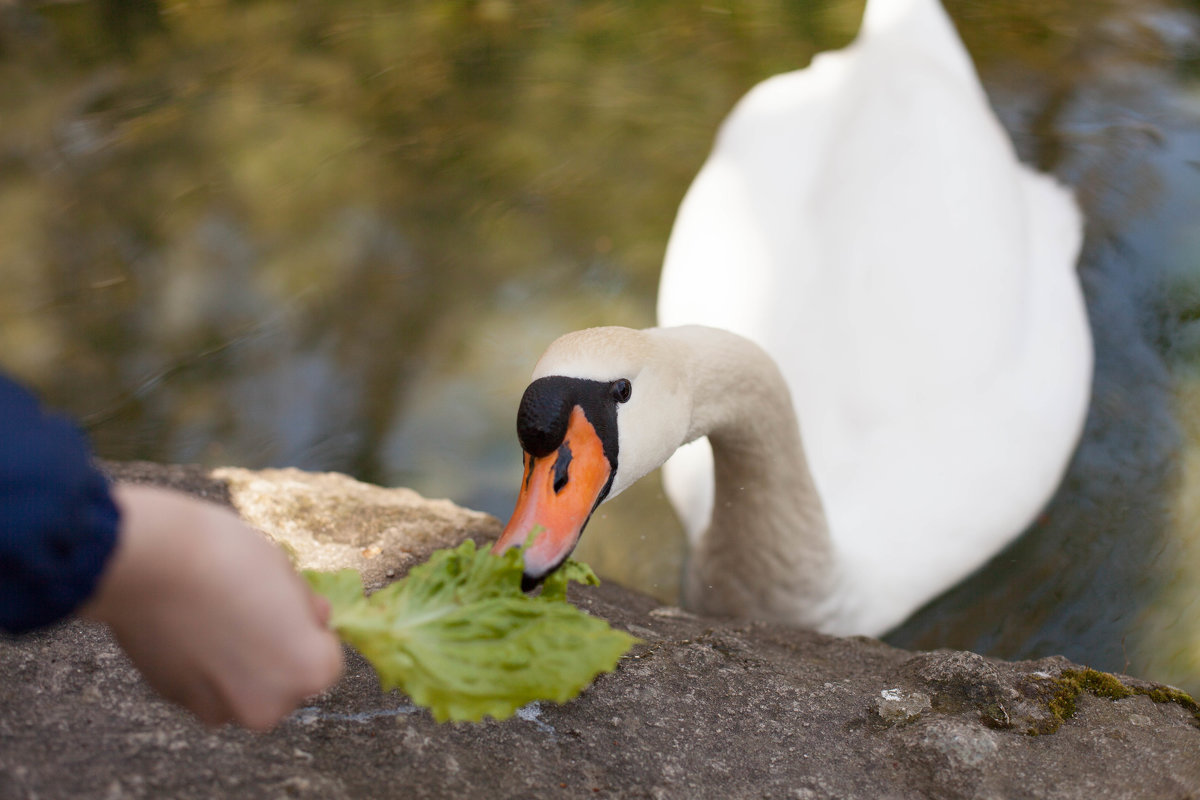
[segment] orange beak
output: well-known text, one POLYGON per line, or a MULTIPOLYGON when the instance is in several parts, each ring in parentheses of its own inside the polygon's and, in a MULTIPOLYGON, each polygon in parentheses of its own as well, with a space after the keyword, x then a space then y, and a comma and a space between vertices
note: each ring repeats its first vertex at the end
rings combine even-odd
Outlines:
POLYGON ((538 459, 525 452, 523 481, 514 512, 491 552, 498 554, 512 547, 521 546, 535 529, 540 529, 524 553, 524 571, 527 578, 539 580, 557 568, 571 553, 611 476, 611 468, 597 432, 580 407, 576 406, 571 412, 563 443, 553 452, 538 459))

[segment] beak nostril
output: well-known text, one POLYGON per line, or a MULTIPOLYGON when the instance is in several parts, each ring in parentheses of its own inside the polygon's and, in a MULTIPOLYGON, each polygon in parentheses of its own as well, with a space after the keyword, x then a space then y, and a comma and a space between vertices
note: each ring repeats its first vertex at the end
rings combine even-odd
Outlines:
POLYGON ((556 495, 561 493, 568 483, 569 477, 569 466, 573 456, 572 451, 569 444, 565 442, 558 448, 554 469, 554 476, 553 489, 556 495))
POLYGON ((534 459, 526 452, 523 457, 525 472, 523 482, 524 489, 528 489, 530 481, 531 481, 534 473, 534 459))

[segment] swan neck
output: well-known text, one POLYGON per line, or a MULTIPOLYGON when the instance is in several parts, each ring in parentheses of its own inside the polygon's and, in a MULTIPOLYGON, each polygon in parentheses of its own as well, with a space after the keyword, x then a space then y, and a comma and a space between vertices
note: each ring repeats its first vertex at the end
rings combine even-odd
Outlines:
POLYGON ((786 382, 773 361, 758 346, 738 336, 714 329, 694 328, 684 334, 693 340, 688 368, 693 390, 692 428, 688 437, 708 436, 714 461, 714 506, 710 524, 692 555, 687 582, 688 602, 708 611, 707 606, 740 616, 773 619, 819 628, 827 613, 835 579, 833 550, 822 506, 805 458, 801 435, 786 382))

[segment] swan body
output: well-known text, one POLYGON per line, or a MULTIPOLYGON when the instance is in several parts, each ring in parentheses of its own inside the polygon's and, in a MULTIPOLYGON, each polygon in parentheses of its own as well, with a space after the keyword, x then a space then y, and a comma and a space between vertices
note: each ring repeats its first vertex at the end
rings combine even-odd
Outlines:
MULTIPOLYGON (((843 51, 820 55, 804 70, 773 77, 753 89, 732 112, 681 206, 668 245, 659 294, 659 330, 636 332, 609 329, 565 336, 538 363, 530 389, 552 375, 588 383, 599 397, 620 379, 631 382, 630 399, 613 403, 595 434, 615 456, 595 501, 611 497, 667 459, 665 485, 692 542, 684 602, 707 611, 784 620, 834 633, 882 634, 985 562, 1027 526, 1056 489, 1080 434, 1089 397, 1093 353, 1075 264, 1081 242, 1082 220, 1069 191, 1020 164, 983 91, 952 25, 936 0, 870 0, 858 39, 843 51)), ((545 537, 540 563, 536 545, 526 552, 526 573, 549 568, 559 553, 545 537)), ((509 523, 514 530, 536 518, 529 505, 509 523)), ((537 460, 527 448, 527 486, 537 460)))

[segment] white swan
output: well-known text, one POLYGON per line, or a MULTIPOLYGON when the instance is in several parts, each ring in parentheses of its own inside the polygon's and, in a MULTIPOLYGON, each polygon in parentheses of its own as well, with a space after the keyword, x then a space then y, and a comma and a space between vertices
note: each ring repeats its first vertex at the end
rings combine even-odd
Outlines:
POLYGON ((647 330, 599 329, 571 334, 554 343, 539 362, 519 412, 518 433, 526 453, 526 475, 518 505, 496 549, 520 544, 535 525, 544 528, 526 552, 526 574, 536 579, 566 558, 596 503, 614 496, 695 438, 710 439, 681 449, 665 470, 666 486, 694 545, 684 586, 686 604, 704 611, 782 620, 833 633, 881 634, 984 563, 1028 525, 1056 488, 1080 434, 1089 396, 1093 352, 1075 266, 1083 223, 1069 191, 1021 165, 992 111, 954 29, 936 0, 870 0, 858 39, 843 51, 819 55, 807 69, 771 78, 753 89, 726 119, 709 159, 686 194, 672 232, 660 285, 659 324, 707 326, 647 330))

